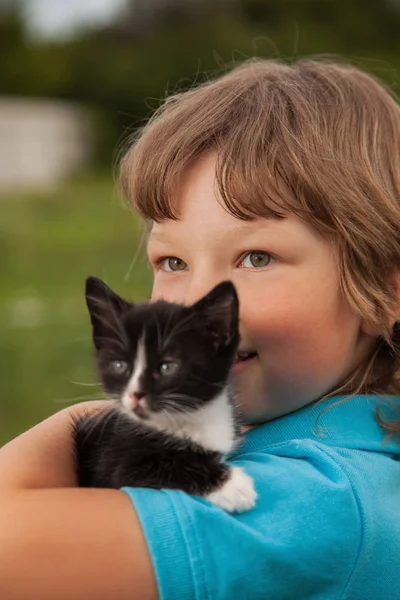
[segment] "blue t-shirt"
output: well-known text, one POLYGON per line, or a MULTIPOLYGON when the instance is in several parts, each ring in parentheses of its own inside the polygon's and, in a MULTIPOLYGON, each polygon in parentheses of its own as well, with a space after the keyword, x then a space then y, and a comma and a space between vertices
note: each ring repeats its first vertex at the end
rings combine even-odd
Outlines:
POLYGON ((316 419, 324 407, 335 404, 340 398, 334 398, 314 408, 310 405, 296 412, 267 423, 248 432, 241 447, 228 459, 231 464, 241 466, 253 477, 259 497, 255 508, 245 513, 232 515, 204 500, 178 491, 123 488, 132 500, 142 525, 154 566, 161 600, 247 600, 330 600, 367 600, 400 599, 400 444, 394 437, 386 439, 386 432, 377 423, 375 413, 377 397, 357 396, 325 411, 316 425, 316 419))

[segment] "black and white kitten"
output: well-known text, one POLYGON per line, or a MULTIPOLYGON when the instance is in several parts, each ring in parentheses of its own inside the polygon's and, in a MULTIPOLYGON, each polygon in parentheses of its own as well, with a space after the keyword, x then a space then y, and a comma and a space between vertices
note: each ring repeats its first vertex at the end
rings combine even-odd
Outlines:
POLYGON ((136 305, 122 299, 97 278, 89 277, 86 283, 86 298, 92 324, 97 367, 104 391, 115 401, 109 410, 82 417, 74 422, 74 432, 79 486, 118 488, 123 486, 177 489, 206 498, 228 511, 242 512, 253 507, 257 497, 252 480, 241 468, 228 466, 223 457, 232 450, 239 440, 239 420, 233 403, 229 380, 230 370, 236 358, 239 340, 238 325, 238 299, 233 283, 223 282, 191 307, 162 301, 136 305))

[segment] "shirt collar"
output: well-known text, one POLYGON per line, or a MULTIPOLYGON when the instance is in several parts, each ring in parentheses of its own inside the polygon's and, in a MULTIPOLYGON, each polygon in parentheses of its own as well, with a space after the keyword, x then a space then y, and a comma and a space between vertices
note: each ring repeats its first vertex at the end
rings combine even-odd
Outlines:
POLYGON ((392 396, 379 396, 357 395, 349 399, 345 396, 337 396, 319 403, 312 403, 299 410, 259 426, 247 432, 239 449, 232 456, 264 449, 271 445, 291 440, 308 439, 332 446, 371 451, 400 454, 400 439, 396 436, 388 436, 389 432, 379 425, 376 416, 377 407, 384 421, 400 420, 400 397, 392 396))

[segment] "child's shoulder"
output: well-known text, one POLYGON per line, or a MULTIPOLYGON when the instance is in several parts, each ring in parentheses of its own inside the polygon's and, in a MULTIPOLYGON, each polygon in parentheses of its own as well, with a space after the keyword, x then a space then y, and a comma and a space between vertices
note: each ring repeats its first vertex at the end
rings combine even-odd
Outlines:
MULTIPOLYGON (((320 406, 310 406, 258 427, 247 433, 243 444, 231 458, 241 464, 255 480, 262 494, 269 489, 269 496, 279 493, 280 488, 284 494, 296 489, 306 496, 312 494, 314 498, 328 493, 331 503, 326 503, 326 511, 331 506, 336 492, 342 496, 342 504, 346 496, 353 500, 363 514, 371 506, 377 512, 381 497, 382 511, 388 508, 388 498, 392 497, 391 489, 394 481, 400 481, 400 440, 394 436, 390 437, 377 421, 377 409, 381 416, 390 410, 390 404, 383 405, 379 397, 360 395, 347 400, 337 397, 320 406)), ((394 500, 397 506, 400 501, 400 487, 394 500)), ((388 522, 389 518, 382 514, 383 522, 388 522)), ((335 522, 334 514, 331 523, 335 522)))
POLYGON ((328 579, 332 595, 323 596, 338 598, 355 565, 362 537, 359 508, 354 500, 350 486, 344 476, 335 481, 333 477, 326 477, 309 461, 290 458, 281 453, 255 452, 232 462, 242 467, 252 476, 259 496, 255 508, 247 512, 231 515, 200 498, 191 496, 179 491, 125 489, 132 500, 142 525, 153 562, 162 598, 174 598, 173 590, 179 589, 181 598, 232 598, 243 597, 280 599, 288 597, 288 584, 295 586, 297 597, 307 598, 308 590, 324 590, 328 579))
POLYGON ((126 490, 136 507, 153 561, 162 597, 174 598, 174 590, 179 589, 182 598, 217 597, 288 598, 288 584, 298 597, 309 598, 318 593, 325 598, 340 598, 346 589, 353 600, 365 600, 391 596, 397 580, 397 556, 400 549, 400 520, 393 506, 400 505, 400 487, 392 483, 400 480, 400 462, 393 460, 399 448, 394 442, 383 448, 384 435, 376 423, 373 402, 359 397, 353 405, 333 407, 320 418, 320 436, 314 428, 317 414, 307 409, 266 424, 247 433, 243 445, 230 459, 231 463, 242 467, 253 477, 259 497, 255 509, 238 515, 230 515, 204 500, 176 491, 126 490), (386 574, 384 582, 381 576, 383 568, 386 574))

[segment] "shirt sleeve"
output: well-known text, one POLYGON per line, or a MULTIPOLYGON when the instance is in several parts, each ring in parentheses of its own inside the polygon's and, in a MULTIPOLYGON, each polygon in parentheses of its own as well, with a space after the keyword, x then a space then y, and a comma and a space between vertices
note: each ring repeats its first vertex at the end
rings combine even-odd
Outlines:
POLYGON ((325 598, 341 598, 354 571, 361 543, 361 525, 359 504, 345 472, 327 450, 307 440, 276 445, 267 449, 268 453, 249 454, 231 463, 242 468, 253 477, 259 497, 255 509, 241 514, 230 514, 200 498, 191 496, 179 491, 123 488, 131 499, 141 522, 154 567, 161 600, 216 600, 220 599, 283 600, 325 598))

